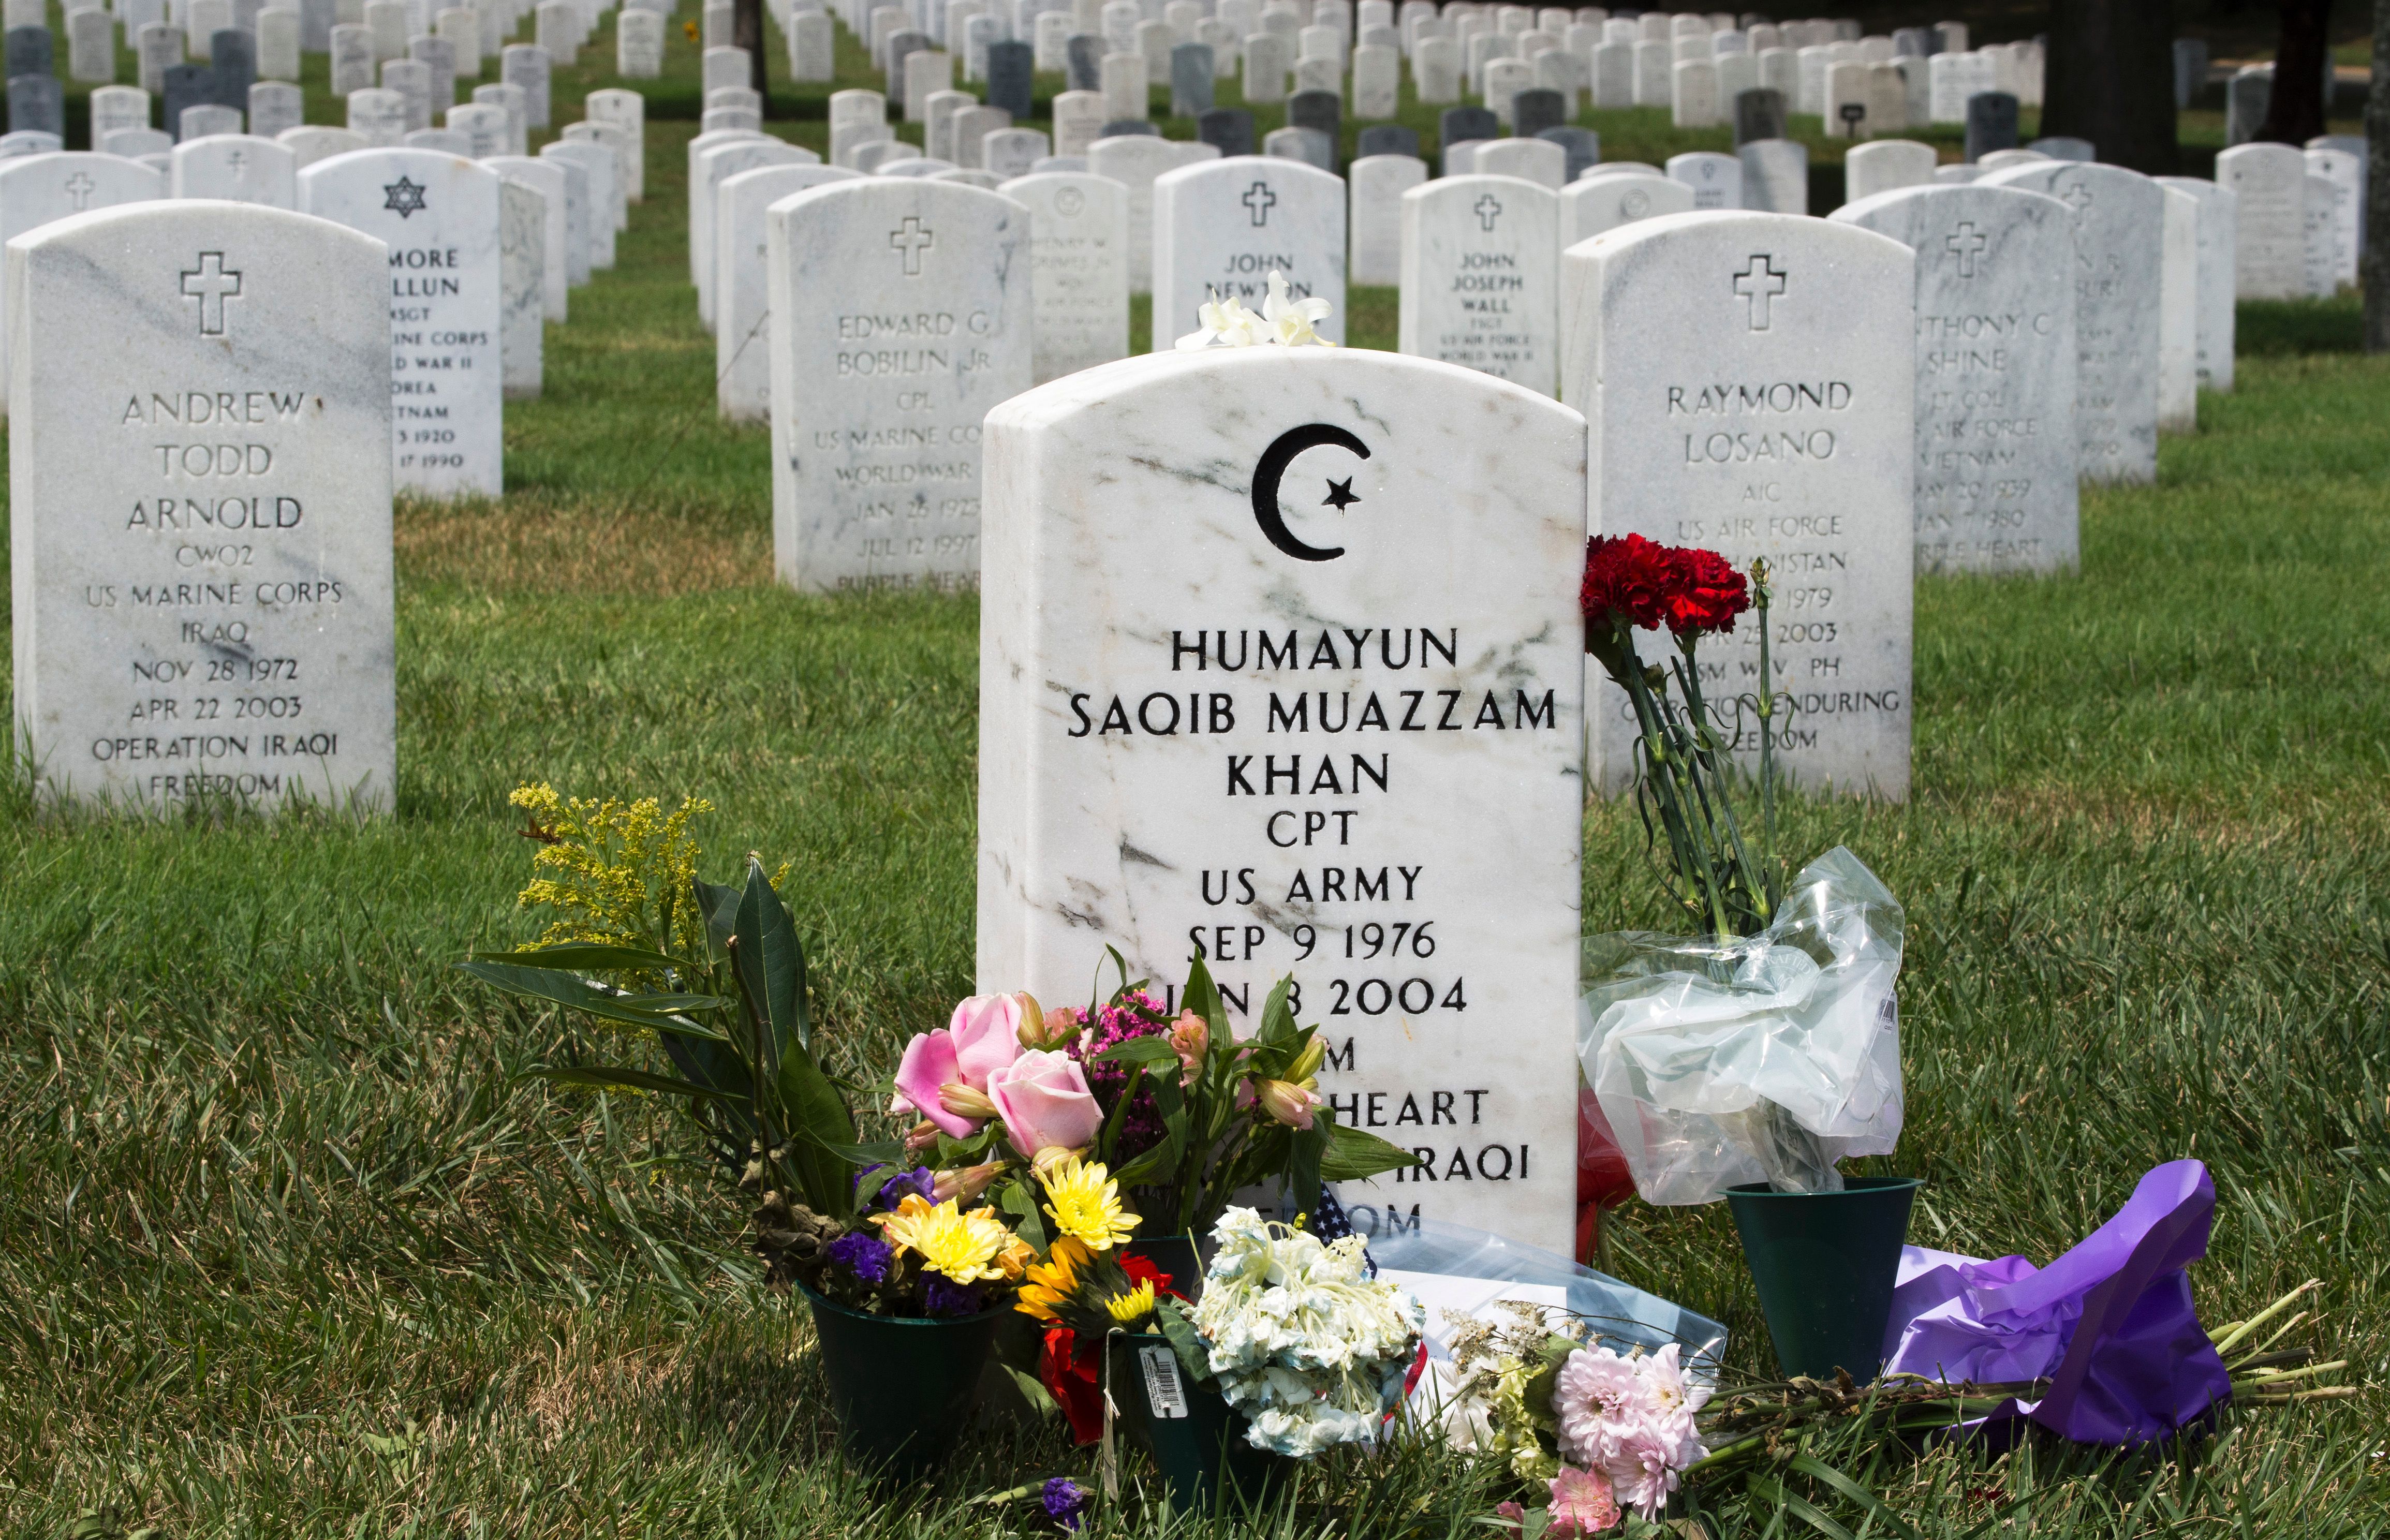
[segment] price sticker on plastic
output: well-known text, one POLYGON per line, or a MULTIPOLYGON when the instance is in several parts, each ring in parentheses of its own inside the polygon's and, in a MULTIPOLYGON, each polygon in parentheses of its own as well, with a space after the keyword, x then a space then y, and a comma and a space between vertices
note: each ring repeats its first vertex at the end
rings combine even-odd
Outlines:
POLYGON ((1186 1418, 1189 1415, 1188 1403, 1183 1392, 1174 1352, 1168 1346, 1150 1345, 1138 1349, 1149 1406, 1153 1416, 1167 1419, 1186 1418))

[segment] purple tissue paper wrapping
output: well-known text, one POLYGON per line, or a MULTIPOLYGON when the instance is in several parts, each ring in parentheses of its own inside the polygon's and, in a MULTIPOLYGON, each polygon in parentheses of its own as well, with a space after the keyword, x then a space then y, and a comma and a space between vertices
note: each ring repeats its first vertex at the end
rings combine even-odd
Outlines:
POLYGON ((2182 1159, 2151 1170, 2117 1215, 2043 1269, 2018 1255, 1989 1261, 1906 1246, 1886 1336, 1884 1370, 1978 1383, 2048 1379, 2050 1386, 2037 1401, 2010 1400, 1984 1420, 1992 1423, 2021 1416, 2076 1442, 2127 1445, 2164 1438, 2229 1397, 2229 1374, 2195 1315, 2185 1267, 2206 1254, 2216 1192, 2202 1161, 2182 1159))

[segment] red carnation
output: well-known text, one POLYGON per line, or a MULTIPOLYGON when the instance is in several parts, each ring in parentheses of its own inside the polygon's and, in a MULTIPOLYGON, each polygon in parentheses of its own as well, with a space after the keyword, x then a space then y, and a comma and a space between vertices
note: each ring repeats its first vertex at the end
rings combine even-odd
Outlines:
POLYGON ((1653 628, 1663 623, 1677 580, 1670 549, 1634 533, 1621 537, 1594 537, 1588 540, 1586 571, 1581 588, 1581 610, 1597 630, 1605 629, 1615 614, 1636 628, 1653 628))
POLYGON ((1731 633, 1737 616, 1751 607, 1747 578, 1715 551, 1681 547, 1669 552, 1673 581, 1665 602, 1665 622, 1677 636, 1731 633))

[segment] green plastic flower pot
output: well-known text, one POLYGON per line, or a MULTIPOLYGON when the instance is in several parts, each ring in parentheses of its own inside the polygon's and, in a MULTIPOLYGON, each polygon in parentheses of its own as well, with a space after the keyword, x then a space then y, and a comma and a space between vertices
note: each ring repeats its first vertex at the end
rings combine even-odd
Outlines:
POLYGON ((945 1461, 970 1429, 984 1365, 1006 1309, 1001 1307, 967 1317, 932 1319, 878 1316, 839 1304, 805 1289, 842 1446, 851 1461, 878 1474, 906 1479, 921 1477, 945 1461))
POLYGON ((1729 1187, 1726 1194, 1761 1302, 1780 1366, 1786 1377, 1831 1378, 1839 1367, 1861 1383, 1876 1377, 1908 1223, 1920 1178, 1851 1177, 1842 1193, 1779 1193, 1761 1183, 1729 1187))
POLYGON ((1247 1440, 1248 1420, 1230 1406, 1217 1389, 1192 1382, 1165 1337, 1156 1333, 1115 1336, 1110 1341, 1111 1391, 1126 1432, 1154 1457, 1172 1508, 1203 1514, 1251 1512, 1266 1506, 1286 1488, 1299 1461, 1252 1446, 1247 1440))

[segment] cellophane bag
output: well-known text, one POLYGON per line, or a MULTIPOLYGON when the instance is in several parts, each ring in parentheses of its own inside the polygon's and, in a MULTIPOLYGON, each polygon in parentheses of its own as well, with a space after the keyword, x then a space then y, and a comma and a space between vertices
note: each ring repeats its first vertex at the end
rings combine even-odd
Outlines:
POLYGON ((1581 1069, 1644 1200, 1659 1205, 1714 1201, 1730 1186, 1765 1182, 1780 1191, 1841 1191, 1838 1160, 1893 1151, 1904 1119, 1895 991, 1904 937, 1903 909, 1879 879, 1847 849, 1837 846, 1803 869, 1789 885, 1774 923, 1761 934, 1727 941, 1631 932, 1587 938, 1577 1045, 1581 1069))

